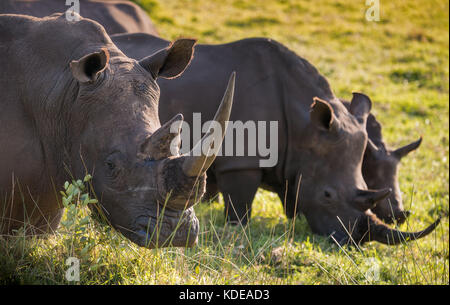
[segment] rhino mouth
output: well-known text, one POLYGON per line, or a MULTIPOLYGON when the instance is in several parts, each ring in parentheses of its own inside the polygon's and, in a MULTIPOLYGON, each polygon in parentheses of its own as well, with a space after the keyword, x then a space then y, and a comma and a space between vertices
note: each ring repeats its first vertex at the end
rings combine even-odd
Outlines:
POLYGON ((136 230, 133 231, 133 241, 140 246, 142 246, 150 249, 174 246, 175 247, 191 247, 196 244, 199 230, 199 222, 192 207, 184 211, 177 211, 167 208, 158 216, 148 215, 143 215, 138 217, 135 224, 136 230))

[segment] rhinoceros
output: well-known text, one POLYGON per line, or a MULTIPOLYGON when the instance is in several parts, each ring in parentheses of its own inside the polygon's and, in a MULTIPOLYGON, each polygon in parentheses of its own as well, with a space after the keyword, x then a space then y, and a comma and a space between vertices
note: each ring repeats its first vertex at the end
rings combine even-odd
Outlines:
MULTIPOLYGON (((79 0, 79 15, 96 21, 103 25, 108 34, 141 32, 156 35, 158 35, 156 28, 144 10, 134 3, 129 1, 115 0, 108 1, 106 0, 79 0)), ((36 17, 44 17, 56 13, 62 13, 67 11, 70 7, 74 7, 76 1, 70 1, 68 6, 65 0, 0 0, 0 14, 19 14, 28 15, 36 17)))
MULTIPOLYGON (((411 212, 404 209, 400 187, 398 181, 398 169, 401 159, 419 147, 422 141, 422 137, 411 143, 403 146, 397 149, 389 149, 383 140, 382 133, 382 127, 373 114, 369 114, 366 127, 369 139, 363 158, 362 170, 363 176, 369 188, 381 188, 388 187, 392 189, 392 194, 377 204, 372 210, 380 219, 387 223, 392 223, 395 221, 399 224, 404 223, 411 212)), ((349 101, 340 99, 349 110, 350 105, 349 101)))
MULTIPOLYGON (((194 39, 180 39, 158 52, 139 61, 127 57, 116 47, 101 25, 94 21, 80 17, 78 22, 68 22, 62 13, 40 19, 27 15, 0 15, 0 108, 0 198, 1 234, 9 234, 25 225, 30 234, 46 233, 56 229, 63 211, 59 191, 65 181, 91 173, 94 190, 100 201, 100 206, 110 224, 133 242, 150 248, 168 246, 192 246, 196 242, 199 226, 192 206, 197 202, 196 197, 204 193, 206 181, 205 171, 214 159, 216 152, 212 149, 213 154, 179 154, 179 128, 183 115, 175 115, 171 121, 161 127, 158 117, 158 103, 160 91, 155 78, 174 78, 182 73, 192 59, 194 39)), ((229 118, 234 90, 234 74, 232 74, 215 119, 222 127, 229 118)))
MULTIPOLYGON (((182 113, 191 125, 193 113, 201 113, 202 119, 207 120, 212 117, 216 105, 209 102, 218 96, 219 92, 214 84, 223 81, 229 71, 236 70, 239 74, 235 97, 238 101, 231 114, 231 121, 278 121, 278 162, 275 166, 263 168, 259 166, 260 156, 218 156, 208 172, 208 189, 217 187, 223 194, 225 203, 225 213, 229 222, 246 224, 250 216, 252 200, 259 186, 277 193, 283 203, 286 215, 292 218, 300 212, 304 214, 313 232, 333 237, 339 243, 355 242, 360 243, 373 240, 388 244, 397 244, 403 241, 424 237, 436 228, 439 219, 421 232, 403 232, 389 227, 372 212, 378 203, 392 194, 392 188, 369 190, 361 173, 362 161, 367 141, 366 123, 371 107, 371 101, 365 94, 355 93, 348 109, 333 93, 326 79, 308 62, 274 40, 261 38, 253 38, 220 45, 197 45, 195 58, 182 77, 170 82, 161 79, 158 83, 162 89, 160 108, 160 118, 164 123, 175 111, 182 113)), ((115 35, 112 39, 125 54, 138 60, 147 52, 166 46, 168 42, 157 37, 138 33, 126 35, 115 35)))

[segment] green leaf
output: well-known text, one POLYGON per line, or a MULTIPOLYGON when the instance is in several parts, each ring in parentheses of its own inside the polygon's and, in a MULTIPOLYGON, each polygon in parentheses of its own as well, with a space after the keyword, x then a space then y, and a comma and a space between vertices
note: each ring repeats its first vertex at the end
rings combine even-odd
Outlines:
POLYGON ((84 217, 84 218, 80 220, 80 224, 83 225, 89 223, 90 218, 91 217, 88 216, 84 217))
POLYGON ((72 194, 74 188, 73 184, 70 184, 66 190, 67 195, 68 194, 72 194))
POLYGON ((64 207, 68 207, 69 202, 70 202, 67 198, 63 197, 62 200, 62 204, 63 202, 64 207))

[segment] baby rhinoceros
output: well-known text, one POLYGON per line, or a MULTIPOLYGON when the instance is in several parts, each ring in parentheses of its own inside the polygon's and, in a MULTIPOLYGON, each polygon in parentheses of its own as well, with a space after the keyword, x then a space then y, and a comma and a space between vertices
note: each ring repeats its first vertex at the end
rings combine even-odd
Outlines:
MULTIPOLYGON (((419 147, 422 141, 422 138, 416 141, 395 150, 388 149, 383 140, 382 133, 382 127, 373 114, 369 114, 367 122, 368 143, 364 154, 362 168, 363 177, 366 182, 368 187, 372 189, 388 187, 392 189, 392 193, 387 197, 379 202, 372 210, 380 219, 387 223, 392 223, 395 221, 399 224, 404 223, 410 214, 410 211, 405 211, 402 200, 402 196, 398 180, 398 167, 402 158, 419 147)), ((340 99, 348 109, 350 106, 350 102, 340 99)))
MULTIPOLYGON (((63 14, 55 14, 44 19, 21 15, 0 15, 0 135, 0 234, 9 234, 27 224, 27 233, 36 234, 48 232, 57 228, 63 209, 57 189, 72 177, 84 177, 87 172, 91 173, 93 185, 107 220, 125 236, 139 245, 148 247, 179 246, 193 246, 197 239, 199 225, 193 209, 197 196, 204 193, 206 181, 205 172, 216 155, 180 155, 178 134, 182 116, 178 115, 161 127, 158 115, 159 89, 156 78, 174 78, 182 73, 192 59, 194 39, 180 39, 150 56, 137 61, 126 56, 117 48, 100 24, 80 16, 78 21, 68 21, 63 14)), ((214 119, 223 127, 231 110, 234 86, 234 73, 214 119)))
MULTIPOLYGON (((332 237, 341 244, 349 242, 360 243, 372 240, 391 245, 423 237, 433 231, 439 220, 420 232, 403 232, 390 228, 372 212, 379 202, 391 195, 391 188, 369 190, 362 174, 362 162, 368 139, 366 125, 372 102, 366 95, 355 92, 348 109, 333 93, 326 79, 306 60, 300 57, 279 43, 270 39, 252 38, 221 45, 196 45, 196 57, 182 76, 170 82, 162 79, 158 82, 162 90, 160 109, 160 120, 167 121, 174 113, 181 112, 190 126, 194 126, 193 114, 200 113, 203 122, 213 117, 216 104, 212 103, 221 92, 216 85, 224 81, 230 71, 237 71, 239 76, 236 82, 235 103, 229 122, 267 122, 277 122, 278 129, 274 135, 266 136, 265 144, 276 138, 276 163, 262 168, 260 161, 272 158, 259 152, 255 155, 247 153, 242 156, 225 154, 217 157, 208 173, 208 188, 217 186, 225 200, 225 214, 229 222, 246 224, 250 218, 252 201, 259 186, 278 194, 283 204, 286 215, 291 218, 300 213, 304 214, 313 232, 332 237)), ((114 35, 113 40, 127 55, 137 59, 141 58, 146 50, 167 45, 167 41, 145 34, 114 35)), ((237 148, 243 144, 235 137, 227 138, 235 132, 228 129, 222 151, 226 150, 229 141, 237 148)), ((245 152, 249 151, 249 140, 257 138, 256 148, 261 140, 258 134, 244 137, 245 152)))

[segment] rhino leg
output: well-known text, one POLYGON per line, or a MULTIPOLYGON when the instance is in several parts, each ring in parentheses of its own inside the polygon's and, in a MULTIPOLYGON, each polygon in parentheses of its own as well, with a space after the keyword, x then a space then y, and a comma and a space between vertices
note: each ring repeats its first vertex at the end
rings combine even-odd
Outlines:
POLYGON ((208 201, 217 200, 218 196, 219 190, 216 178, 213 172, 208 170, 207 175, 206 193, 203 196, 203 201, 208 201))
POLYGON ((242 225, 246 225, 251 216, 251 207, 254 197, 262 179, 262 170, 243 170, 241 171, 233 171, 221 173, 217 173, 217 180, 219 189, 223 195, 225 203, 225 214, 227 221, 231 224, 237 224, 242 223, 242 225))
POLYGON ((298 200, 296 199, 298 195, 297 190, 294 186, 294 184, 291 185, 291 186, 286 189, 286 187, 278 187, 277 186, 276 191, 281 202, 282 203, 285 214, 290 220, 300 213, 298 205, 298 200))

